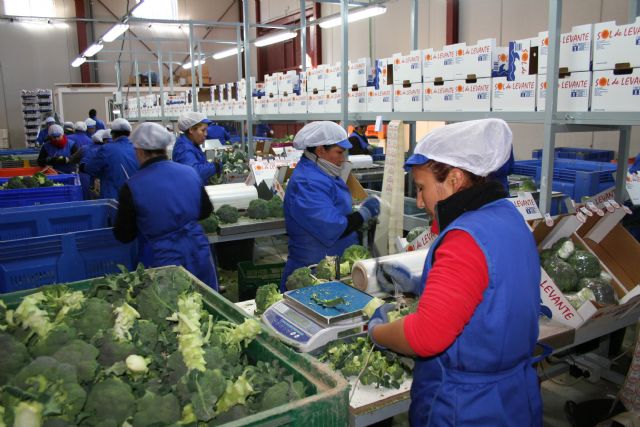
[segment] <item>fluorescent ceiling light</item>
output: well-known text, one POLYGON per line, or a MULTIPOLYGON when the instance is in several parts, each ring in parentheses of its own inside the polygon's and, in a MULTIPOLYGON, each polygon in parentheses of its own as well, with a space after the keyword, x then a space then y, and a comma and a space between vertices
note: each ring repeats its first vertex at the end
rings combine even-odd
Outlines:
MULTIPOLYGON (((386 13, 387 8, 384 6, 374 6, 360 9, 353 12, 349 12, 348 17, 348 22, 350 23, 380 15, 386 13)), ((326 29, 336 27, 342 25, 342 17, 338 15, 321 23, 320 22, 319 26, 326 29)))
POLYGON ((93 56, 103 49, 104 46, 101 44, 93 44, 83 52, 83 56, 87 57, 91 57, 93 56))
POLYGON ((207 61, 204 59, 200 60, 196 60, 192 63, 193 62, 187 62, 189 63, 182 64, 182 68, 186 69, 190 69, 193 66, 198 66, 205 63, 207 61))
POLYGON ((212 57, 217 60, 235 55, 239 54, 238 53, 243 51, 243 49, 239 49, 236 47, 234 48, 222 51, 215 53, 212 57))
POLYGON ((78 67, 85 63, 86 62, 86 58, 82 56, 81 57, 77 57, 71 64, 72 67, 78 67))
POLYGON ((277 43, 291 39, 296 37, 297 33, 293 31, 286 31, 280 32, 275 34, 266 36, 256 39, 254 43, 256 47, 261 47, 277 43))
POLYGON ((124 33, 129 29, 129 25, 124 23, 120 23, 113 26, 102 38, 104 42, 112 42, 122 35, 124 33))

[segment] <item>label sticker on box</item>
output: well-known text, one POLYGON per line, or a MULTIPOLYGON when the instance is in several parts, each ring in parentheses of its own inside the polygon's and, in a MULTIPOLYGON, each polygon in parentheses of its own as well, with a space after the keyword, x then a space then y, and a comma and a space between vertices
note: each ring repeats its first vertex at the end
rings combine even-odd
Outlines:
POLYGON ((541 219, 542 215, 531 193, 527 192, 518 193, 518 197, 513 197, 508 199, 518 210, 527 221, 532 220, 541 219))
POLYGON ((626 186, 627 192, 631 200, 634 205, 640 205, 640 174, 636 173, 633 174, 627 173, 626 186))

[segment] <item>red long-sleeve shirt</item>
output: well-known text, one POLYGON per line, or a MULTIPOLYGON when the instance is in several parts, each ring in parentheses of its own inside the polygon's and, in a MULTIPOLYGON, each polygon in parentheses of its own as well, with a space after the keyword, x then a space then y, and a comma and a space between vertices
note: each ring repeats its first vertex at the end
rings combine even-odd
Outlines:
POLYGON ((483 293, 488 286, 488 268, 483 252, 467 232, 458 230, 448 232, 436 250, 436 259, 429 273, 424 291, 420 299, 416 313, 406 316, 404 322, 404 332, 409 345, 417 355, 424 357, 434 356, 446 350, 461 332, 482 300, 483 293))

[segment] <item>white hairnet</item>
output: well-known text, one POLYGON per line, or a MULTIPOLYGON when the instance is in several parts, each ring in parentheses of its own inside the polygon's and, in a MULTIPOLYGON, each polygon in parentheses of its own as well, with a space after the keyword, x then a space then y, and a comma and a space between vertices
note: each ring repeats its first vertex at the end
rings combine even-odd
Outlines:
POLYGON ((87 118, 85 121, 87 127, 96 127, 96 121, 90 118, 87 118))
POLYGON ((131 132, 132 128, 130 124, 126 119, 122 118, 116 118, 111 124, 111 130, 114 131, 126 131, 131 132))
POLYGON ((104 130, 100 129, 102 130, 98 130, 93 134, 91 136, 93 142, 99 143, 103 142, 104 135, 106 132, 106 130, 104 130))
POLYGON ((438 128, 429 133, 418 142, 413 154, 405 163, 405 168, 423 164, 430 160, 447 164, 484 177, 497 170, 508 160, 512 149, 512 133, 505 121, 493 118, 455 123, 438 128))
POLYGON ((210 124, 211 120, 207 119, 205 115, 201 113, 197 112, 185 112, 180 115, 178 122, 178 126, 180 131, 184 132, 196 124, 201 123, 210 124))
POLYGON ((55 121, 54 117, 50 116, 49 116, 45 119, 45 123, 55 123, 55 121))
POLYGON ((82 121, 79 121, 74 124, 74 129, 77 131, 85 131, 87 130, 87 126, 86 123, 82 121))
POLYGON ((57 137, 61 136, 64 134, 63 129, 60 125, 56 124, 54 124, 49 127, 48 131, 48 135, 50 136, 57 137))
POLYGON ((303 150, 308 147, 312 147, 337 144, 343 148, 348 149, 352 147, 348 140, 347 132, 339 125, 330 121, 316 121, 307 124, 297 133, 293 141, 294 148, 303 150))
POLYGON ((69 129, 73 130, 74 128, 74 123, 72 122, 64 122, 63 124, 63 128, 65 129, 69 129))
POLYGON ((146 150, 161 150, 165 149, 174 142, 175 137, 162 126, 156 123, 146 122, 139 125, 133 132, 130 138, 134 147, 146 150))

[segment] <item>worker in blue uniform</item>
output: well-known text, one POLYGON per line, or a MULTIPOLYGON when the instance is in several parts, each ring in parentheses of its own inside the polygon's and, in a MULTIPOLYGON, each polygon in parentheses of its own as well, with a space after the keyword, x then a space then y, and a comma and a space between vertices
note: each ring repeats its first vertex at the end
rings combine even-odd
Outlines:
POLYGON ((208 127, 206 131, 206 139, 215 139, 219 140, 221 144, 228 144, 230 139, 230 134, 223 126, 219 125, 215 122, 210 121, 208 124, 208 127))
POLYGON ((53 116, 48 116, 45 120, 45 125, 39 132, 36 139, 37 143, 39 146, 43 145, 46 141, 49 134, 48 129, 49 131, 50 125, 51 126, 57 123, 56 122, 53 116))
POLYGON ((352 145, 352 148, 348 150, 350 155, 369 155, 372 148, 369 143, 368 139, 366 136, 366 125, 358 122, 353 122, 353 132, 349 136, 349 141, 352 145))
POLYGON ((114 230, 115 237, 122 242, 130 242, 140 235, 149 243, 152 255, 152 261, 150 266, 181 265, 213 289, 218 290, 215 267, 209 243, 202 227, 198 221, 206 218, 213 212, 213 207, 197 173, 190 167, 168 160, 166 149, 173 141, 173 136, 159 124, 147 122, 139 125, 131 136, 137 158, 141 165, 140 170, 123 185, 119 194, 119 205, 114 230))
POLYGON ((90 118, 85 119, 85 121, 87 127, 87 131, 86 131, 89 136, 93 135, 97 130, 97 126, 96 121, 90 118))
POLYGON ((63 130, 65 135, 69 136, 74 134, 74 123, 72 122, 64 122, 63 125, 63 130))
POLYGON ((56 123, 48 127, 48 136, 41 148, 37 161, 39 166, 51 166, 60 173, 66 174, 73 173, 76 167, 71 163, 70 159, 77 149, 72 142, 69 141, 61 126, 56 123))
MULTIPOLYGON (((100 198, 107 199, 113 199, 117 198, 119 190, 126 180, 135 174, 139 167, 132 144, 128 137, 131 131, 131 126, 127 120, 119 117, 112 122, 111 133, 114 142, 107 143, 98 149, 95 155, 85 163, 81 165, 81 171, 87 173, 93 177, 100 180, 100 198)), ((105 130, 103 130, 103 140, 105 137, 105 130)))
POLYGON ((88 115, 89 113, 89 118, 95 121, 96 123, 96 130, 101 130, 106 128, 104 121, 101 120, 96 117, 97 113, 95 109, 90 109, 88 115))
POLYGON ((324 121, 306 124, 294 138, 294 148, 305 150, 288 183, 284 200, 284 212, 286 229, 289 237, 289 256, 282 276, 281 291, 286 290, 286 280, 295 269, 315 264, 326 256, 340 256, 347 247, 358 243, 357 230, 366 222, 380 213, 380 202, 372 197, 365 200, 357 212, 353 212, 351 194, 345 182, 344 172, 345 152, 351 147, 346 131, 336 123, 324 121))
POLYGON ((197 172, 201 179, 202 185, 207 185, 210 179, 221 172, 221 165, 217 163, 209 163, 201 147, 205 143, 207 132, 207 127, 211 122, 204 114, 197 112, 185 112, 179 117, 178 124, 179 129, 182 133, 178 138, 173 148, 172 157, 173 161, 192 167, 197 172))
POLYGON ((508 176, 512 174, 515 163, 514 158, 513 151, 512 149, 509 158, 505 164, 501 166, 498 170, 489 175, 490 179, 493 179, 501 183, 505 190, 509 193, 509 187, 508 176))
POLYGON ((506 198, 506 194, 498 183, 486 177, 504 164, 510 155, 512 135, 506 123, 498 118, 457 123, 436 129, 420 141, 404 167, 411 170, 418 189, 417 204, 437 219, 438 236, 427 256, 422 276, 417 280, 405 280, 412 275, 399 265, 391 265, 379 279, 396 284, 403 291, 421 295, 417 311, 393 322, 388 319, 389 303, 375 310, 368 326, 368 334, 378 346, 415 357, 409 416, 413 426, 542 426, 542 411, 540 393, 533 356, 537 340, 540 311, 540 263, 534 239, 523 217, 506 198), (432 347, 437 338, 439 347, 432 347))
POLYGON ((92 144, 92 139, 87 133, 87 127, 85 121, 79 121, 73 124, 74 133, 68 135, 68 138, 74 141, 75 144, 79 149, 85 146, 92 144))
POLYGON ((259 122, 256 126, 254 135, 257 137, 268 138, 272 138, 274 134, 274 132, 270 127, 268 123, 259 122))
MULTIPOLYGON (((67 138, 73 141, 75 146, 78 149, 71 159, 71 163, 77 164, 84 157, 87 150, 93 145, 93 140, 86 134, 87 127, 85 121, 78 121, 73 125, 74 129, 74 133, 67 136, 67 138)), ((86 172, 79 172, 80 181, 83 192, 83 200, 90 200, 93 196, 91 189, 91 178, 86 172)))
POLYGON ((633 164, 629 167, 628 172, 633 174, 639 171, 640 171, 640 154, 638 154, 635 159, 633 164))

